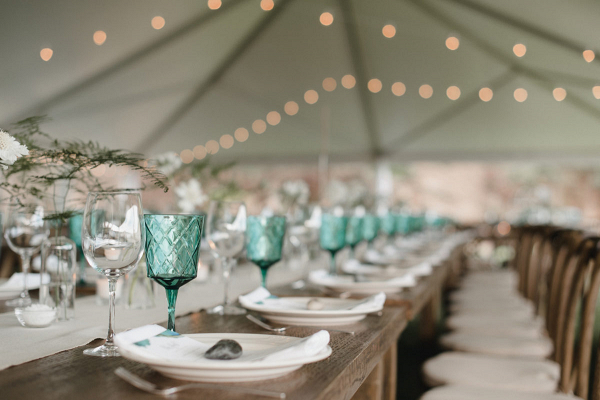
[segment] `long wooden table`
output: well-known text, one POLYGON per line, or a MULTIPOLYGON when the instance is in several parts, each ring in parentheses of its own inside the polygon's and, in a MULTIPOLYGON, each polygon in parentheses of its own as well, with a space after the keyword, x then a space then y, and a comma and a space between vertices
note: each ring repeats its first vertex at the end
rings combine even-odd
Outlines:
MULTIPOLYGON (((438 298, 451 268, 447 263, 435 269, 432 275, 421 280, 416 287, 397 295, 389 296, 381 316, 371 315, 364 320, 348 327, 355 331, 355 335, 331 332, 332 355, 326 360, 308 365, 282 378, 253 383, 240 383, 235 385, 285 392, 288 399, 380 399, 391 400, 395 398, 396 354, 396 344, 408 321, 424 310, 438 298)), ((161 398, 138 390, 114 375, 116 367, 122 366, 160 385, 176 385, 182 382, 164 377, 144 365, 121 358, 106 359, 84 356, 82 349, 99 345, 102 340, 95 340, 90 344, 0 371, 0 399, 69 399, 73 398, 100 399, 161 398)), ((270 334, 249 321, 243 316, 219 316, 198 312, 177 319, 177 330, 182 333, 238 332, 270 334)), ((178 394, 179 399, 253 399, 257 397, 224 391, 195 390, 178 394)), ((314 333, 315 329, 291 328, 285 334, 301 337, 314 333)), ((315 289, 308 288, 300 291, 293 290, 294 295, 315 295, 315 289)), ((288 286, 273 290, 278 294, 288 294, 293 291, 288 286)))

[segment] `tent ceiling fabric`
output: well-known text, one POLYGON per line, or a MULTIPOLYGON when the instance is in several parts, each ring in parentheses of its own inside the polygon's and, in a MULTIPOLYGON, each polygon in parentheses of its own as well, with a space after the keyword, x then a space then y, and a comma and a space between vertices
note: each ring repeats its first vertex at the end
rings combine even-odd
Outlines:
POLYGON ((584 156, 600 148, 600 101, 592 95, 592 87, 600 83, 600 59, 587 63, 580 52, 587 48, 600 51, 595 34, 600 13, 600 4, 594 2, 458 0, 275 0, 275 9, 263 12, 259 0, 224 0, 220 9, 211 11, 202 1, 179 1, 176 7, 162 0, 85 2, 64 0, 50 2, 1 0, 3 13, 0 35, 2 53, 0 89, 0 122, 3 126, 34 113, 46 113, 53 119, 44 128, 55 136, 97 140, 109 146, 142 150, 150 154, 194 148, 245 127, 250 133, 248 140, 220 149, 214 158, 245 161, 314 161, 325 145, 335 160, 369 159, 378 154, 398 160, 474 158, 496 159, 538 156, 584 156), (261 134, 253 133, 252 124, 274 110, 278 112, 282 121, 261 134), (381 80, 382 90, 371 94, 362 78, 381 80), (107 32, 107 40, 101 47, 94 44, 91 36, 97 29, 107 32), (159 31, 152 28, 149 22, 156 14, 164 17, 167 25, 159 31), (479 97, 481 87, 493 88, 493 100, 484 103, 479 97), (359 79, 354 88, 346 89, 340 79, 349 74, 359 79), (283 106, 291 100, 300 105, 297 115, 287 115, 283 106), (449 35, 458 37, 461 45, 453 52, 444 43, 449 35), (527 53, 519 59, 511 51, 516 43, 526 44, 527 53), (397 29, 394 38, 384 38, 381 28, 390 23, 397 29), (460 98, 451 101, 445 93, 449 86, 460 87, 460 98), (551 92, 556 87, 566 88, 566 99, 558 103, 551 92), (318 92, 318 102, 308 105, 303 96, 309 89, 318 92), (39 51, 46 46, 55 51, 49 62, 41 61, 39 51), (321 13, 330 12, 335 18, 329 27, 318 22, 321 13), (430 99, 419 96, 419 86, 426 84, 434 89, 430 99), (513 97, 516 88, 527 89, 527 100, 521 103, 513 97), (393 95, 391 86, 402 81, 407 91, 401 96, 393 95), (336 88, 332 91, 323 90, 323 79, 335 78, 336 88))

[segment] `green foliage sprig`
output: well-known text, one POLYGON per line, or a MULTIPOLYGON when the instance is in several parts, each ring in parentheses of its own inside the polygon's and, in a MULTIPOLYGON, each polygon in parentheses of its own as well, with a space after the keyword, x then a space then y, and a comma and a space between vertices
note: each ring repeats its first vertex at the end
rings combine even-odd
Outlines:
MULTIPOLYGON (((65 221, 78 212, 64 208, 71 190, 84 195, 91 191, 114 190, 118 188, 107 186, 99 179, 92 174, 92 170, 102 165, 110 167, 125 167, 138 172, 142 179, 167 192, 169 189, 166 177, 153 166, 149 166, 145 157, 141 154, 119 149, 110 149, 94 141, 66 140, 57 140, 40 130, 40 124, 49 120, 43 115, 25 119, 14 124, 10 133, 16 140, 28 147, 30 154, 20 158, 7 170, 3 171, 4 181, 0 183, 0 188, 6 192, 10 200, 25 206, 26 199, 33 197, 40 200, 52 200, 55 207, 54 213, 48 215, 45 219, 65 221)), ((145 186, 141 188, 129 189, 134 190, 143 190, 145 186)))

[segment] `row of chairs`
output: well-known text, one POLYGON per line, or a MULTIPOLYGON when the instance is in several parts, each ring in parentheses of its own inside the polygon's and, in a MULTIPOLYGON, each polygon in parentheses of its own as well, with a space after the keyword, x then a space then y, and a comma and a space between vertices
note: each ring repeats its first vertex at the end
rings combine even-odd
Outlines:
POLYGON ((600 399, 600 379, 597 373, 592 377, 597 357, 594 350, 598 339, 596 309, 600 287, 600 237, 588 235, 581 231, 550 226, 528 226, 514 230, 513 236, 516 253, 512 268, 468 272, 462 280, 458 290, 450 294, 450 316, 446 322, 451 332, 441 337, 441 344, 449 350, 429 360, 424 364, 423 371, 426 382, 435 388, 424 394, 421 400, 455 400, 504 399, 527 400, 600 399))

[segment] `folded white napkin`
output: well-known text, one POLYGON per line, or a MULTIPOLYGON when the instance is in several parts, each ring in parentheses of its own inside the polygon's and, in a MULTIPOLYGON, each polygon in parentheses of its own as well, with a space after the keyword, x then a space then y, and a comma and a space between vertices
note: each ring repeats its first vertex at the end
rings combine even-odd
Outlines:
POLYGON ((352 276, 330 276, 326 270, 321 270, 310 272, 309 279, 310 281, 316 284, 324 286, 332 286, 338 284, 349 284, 353 283, 357 285, 374 284, 381 284, 386 286, 399 287, 412 287, 416 285, 416 280, 414 274, 407 272, 403 276, 387 279, 367 280, 363 282, 355 282, 352 276))
POLYGON ((219 362, 246 361, 251 362, 280 361, 313 356, 325 350, 330 340, 328 331, 322 330, 310 336, 291 344, 287 344, 256 352, 245 353, 237 360, 209 360, 204 357, 204 353, 209 349, 209 345, 171 331, 157 325, 148 325, 117 334, 114 340, 118 347, 148 358, 173 361, 219 362))
MULTIPOLYGON (((14 273, 9 279, 8 281, 0 285, 0 291, 7 291, 22 290, 24 283, 23 273, 14 273)), ((41 279, 39 273, 27 273, 27 285, 28 289, 36 289, 40 287, 41 279)), ((44 274, 44 284, 50 283, 50 277, 48 274, 44 274)))
MULTIPOLYGON (((307 310, 306 305, 300 302, 295 302, 273 296, 266 288, 260 287, 245 295, 240 296, 239 300, 243 307, 250 307, 253 305, 264 305, 272 308, 292 310, 307 310)), ((321 311, 352 310, 357 310, 381 308, 385 302, 386 298, 385 294, 381 292, 360 301, 356 301, 356 306, 350 308, 351 304, 338 307, 334 305, 328 305, 321 311)))

